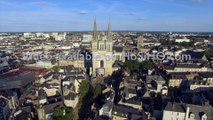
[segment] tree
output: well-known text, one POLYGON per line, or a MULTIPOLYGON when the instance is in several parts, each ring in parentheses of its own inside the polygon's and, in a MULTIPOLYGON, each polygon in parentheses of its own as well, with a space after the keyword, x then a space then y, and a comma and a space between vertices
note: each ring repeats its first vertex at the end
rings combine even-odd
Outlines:
POLYGON ((62 120, 63 119, 63 115, 64 111, 62 108, 58 107, 57 106, 54 110, 53 115, 53 119, 58 120, 62 120))
POLYGON ((191 42, 187 42, 175 43, 179 46, 187 47, 194 46, 194 42, 192 40, 191 42))
POLYGON ((73 108, 69 107, 62 108, 58 107, 57 106, 54 110, 53 115, 53 119, 56 120, 73 120, 73 115, 74 117, 73 112, 73 108))
POLYGON ((209 60, 213 57, 213 53, 212 53, 208 51, 205 51, 203 52, 208 60, 209 60))
POLYGON ((131 73, 136 70, 138 70, 140 66, 140 62, 136 60, 134 61, 127 61, 124 63, 124 67, 127 67, 131 72, 131 73))
POLYGON ((100 85, 96 85, 94 89, 94 93, 93 98, 95 100, 102 94, 102 90, 100 85))
POLYGON ((60 66, 54 66, 53 68, 54 72, 58 73, 60 70, 61 69, 60 66))
POLYGON ((78 103, 79 111, 78 113, 79 119, 83 119, 89 116, 88 115, 88 114, 85 113, 89 113, 91 105, 93 98, 92 100, 93 95, 93 91, 92 87, 88 81, 85 80, 81 82, 80 87, 80 95, 78 103))
POLYGON ((90 85, 88 81, 82 81, 80 85, 80 94, 79 103, 80 107, 83 101, 84 98, 85 100, 85 97, 87 94, 90 88, 90 85))
POLYGON ((143 67, 147 70, 149 70, 153 67, 151 62, 147 60, 146 60, 142 62, 143 67))
POLYGON ((65 113, 64 120, 73 120, 74 115, 73 112, 73 108, 69 107, 66 107, 65 109, 65 113))
POLYGON ((51 41, 55 41, 55 38, 52 36, 50 36, 49 40, 51 41))
POLYGON ((58 96, 60 96, 61 95, 59 91, 57 89, 56 94, 58 96))

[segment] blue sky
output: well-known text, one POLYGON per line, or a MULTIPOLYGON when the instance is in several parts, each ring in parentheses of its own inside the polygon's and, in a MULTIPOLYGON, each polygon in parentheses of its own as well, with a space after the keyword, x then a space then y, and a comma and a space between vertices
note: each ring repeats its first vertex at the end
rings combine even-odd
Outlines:
POLYGON ((92 30, 94 18, 96 17, 98 28, 98 30, 106 30, 109 18, 110 18, 112 26, 112 30, 130 30, 153 31, 209 31, 213 32, 213 0, 0 0, 0 32, 29 31, 71 31, 92 30))

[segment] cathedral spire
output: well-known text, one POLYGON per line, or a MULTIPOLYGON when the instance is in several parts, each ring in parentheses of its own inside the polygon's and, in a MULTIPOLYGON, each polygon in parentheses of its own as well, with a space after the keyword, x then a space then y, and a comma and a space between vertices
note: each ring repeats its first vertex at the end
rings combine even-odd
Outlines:
POLYGON ((95 17, 94 23, 94 27, 93 36, 93 40, 97 40, 97 30, 96 19, 95 17))
POLYGON ((108 40, 111 40, 111 28, 110 19, 109 17, 108 30, 108 34, 107 32, 108 40))
POLYGON ((144 46, 143 36, 139 36, 138 38, 137 47, 139 49, 143 48, 144 46))

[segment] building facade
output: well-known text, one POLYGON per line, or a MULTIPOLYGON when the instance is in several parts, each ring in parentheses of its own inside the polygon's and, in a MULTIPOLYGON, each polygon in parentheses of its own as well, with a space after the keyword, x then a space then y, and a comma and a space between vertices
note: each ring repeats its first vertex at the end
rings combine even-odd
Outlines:
POLYGON ((93 76, 100 76, 98 75, 104 76, 111 75, 113 71, 112 67, 115 60, 113 56, 113 43, 111 35, 111 28, 110 23, 109 21, 108 28, 108 32, 106 33, 100 32, 102 33, 98 33, 97 30, 96 19, 94 22, 94 28, 92 44, 92 72, 93 76))

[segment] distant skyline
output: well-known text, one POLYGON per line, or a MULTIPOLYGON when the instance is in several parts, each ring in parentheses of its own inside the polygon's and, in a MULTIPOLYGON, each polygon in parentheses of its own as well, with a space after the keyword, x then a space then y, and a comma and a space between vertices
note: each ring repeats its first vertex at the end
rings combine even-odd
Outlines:
POLYGON ((118 30, 148 31, 180 31, 203 32, 213 32, 213 0, 36 0, 0 0, 0 32, 17 32, 40 31, 85 31, 93 29, 93 23, 95 18, 96 18, 98 30, 107 30, 107 26, 109 18, 111 22, 111 27, 113 31, 118 30))

